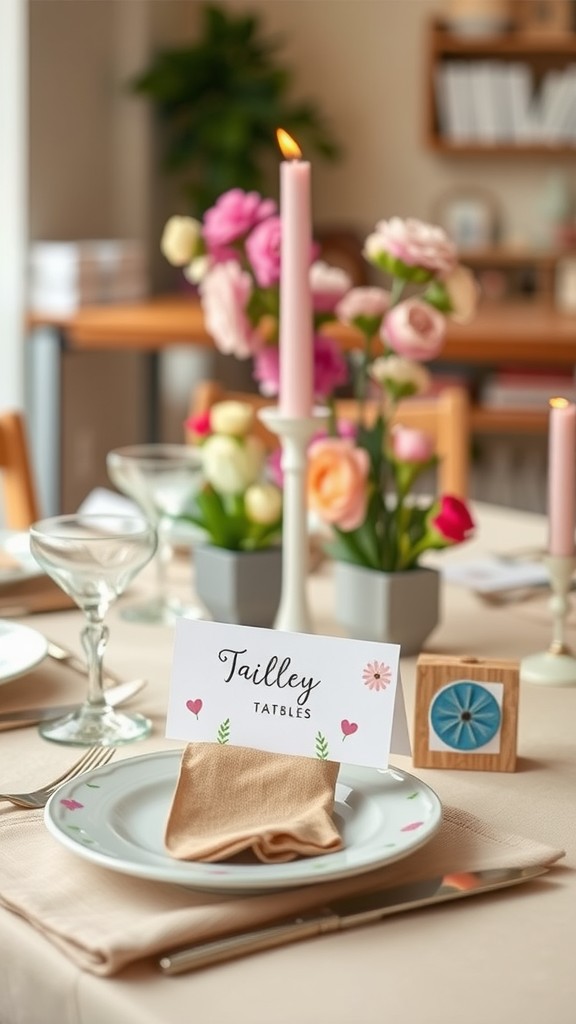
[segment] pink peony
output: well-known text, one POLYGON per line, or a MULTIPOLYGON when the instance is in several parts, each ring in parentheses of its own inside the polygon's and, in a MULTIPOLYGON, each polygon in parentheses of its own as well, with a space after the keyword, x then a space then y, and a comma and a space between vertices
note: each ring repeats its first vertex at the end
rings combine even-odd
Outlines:
POLYGON ((386 315, 381 330, 381 336, 397 354, 416 360, 429 360, 435 358, 442 349, 445 332, 445 320, 443 315, 433 307, 417 298, 411 298, 393 307, 386 315))
POLYGON ((324 521, 345 531, 357 529, 362 523, 366 515, 368 496, 368 479, 370 460, 366 449, 357 447, 348 439, 330 437, 316 441, 308 450, 308 499, 310 507, 324 521))
POLYGON ((420 267, 432 272, 447 274, 453 270, 457 262, 457 254, 456 247, 443 229, 412 218, 404 220, 397 217, 387 220, 383 220, 377 223, 375 231, 366 239, 365 254, 370 261, 378 263, 380 258, 387 254, 409 266, 420 267))
POLYGON ((246 240, 246 252, 254 273, 257 282, 260 287, 268 288, 278 284, 280 277, 281 221, 278 216, 271 216, 260 222, 251 232, 246 240))
POLYGON ((315 334, 313 356, 314 361, 313 374, 313 386, 314 396, 319 399, 324 399, 331 395, 335 389, 347 382, 348 376, 348 368, 345 357, 337 343, 331 338, 322 334, 315 334))
POLYGON ((447 544, 454 544, 463 542, 471 536, 475 529, 475 523, 467 506, 462 500, 453 496, 444 495, 433 509, 430 521, 431 526, 439 533, 443 541, 447 544))
MULTIPOLYGON (((325 399, 339 386, 346 383, 348 375, 347 363, 336 342, 325 335, 316 334, 314 338, 313 361, 313 391, 316 398, 325 399)), ((266 346, 258 352, 255 359, 254 376, 263 394, 270 397, 279 394, 280 370, 280 360, 278 347, 266 346)))
POLYGON ((340 301, 349 290, 351 285, 351 279, 344 269, 332 266, 322 261, 315 261, 310 268, 310 285, 312 293, 312 299, 313 309, 319 313, 333 313, 340 301))
POLYGON ((220 196, 213 207, 205 212, 203 227, 203 237, 209 253, 215 260, 222 261, 231 251, 231 244, 241 239, 261 221, 276 213, 277 207, 273 200, 264 199, 256 192, 246 192, 238 188, 233 188, 220 196))
POLYGON ((397 424, 392 428, 391 439, 392 452, 395 459, 401 462, 412 463, 423 463, 429 461, 434 453, 434 440, 426 433, 418 429, 405 427, 401 424, 397 424))
POLYGON ((219 350, 226 354, 231 354, 240 359, 245 359, 255 354, 262 344, 262 338, 250 323, 246 313, 248 303, 252 290, 251 276, 233 261, 214 265, 201 282, 200 293, 206 327, 219 350))

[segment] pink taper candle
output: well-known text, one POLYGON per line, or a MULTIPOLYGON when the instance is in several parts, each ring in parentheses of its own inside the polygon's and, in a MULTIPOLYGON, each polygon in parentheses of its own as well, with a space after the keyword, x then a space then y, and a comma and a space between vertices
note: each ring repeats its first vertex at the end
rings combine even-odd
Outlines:
POLYGON ((574 546, 576 485, 576 406, 563 398, 552 398, 550 404, 548 466, 548 486, 549 554, 555 556, 574 556, 574 546))
POLYGON ((301 160, 301 150, 288 134, 280 128, 277 132, 278 141, 284 157, 280 170, 281 238, 280 321, 280 364, 279 405, 281 414, 290 418, 306 417, 311 415, 313 394, 313 350, 312 303, 309 275, 312 248, 310 164, 301 160))

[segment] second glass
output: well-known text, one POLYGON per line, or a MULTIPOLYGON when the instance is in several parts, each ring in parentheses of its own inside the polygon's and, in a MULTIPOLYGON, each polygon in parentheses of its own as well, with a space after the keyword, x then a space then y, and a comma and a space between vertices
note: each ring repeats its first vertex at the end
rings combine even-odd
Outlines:
POLYGON ((121 613, 123 618, 136 622, 173 625, 178 617, 199 618, 204 614, 199 607, 168 594, 167 568, 172 555, 171 533, 174 527, 174 520, 184 513, 193 496, 200 489, 203 479, 201 455, 198 450, 188 445, 153 443, 121 447, 107 453, 107 470, 111 481, 121 492, 133 500, 156 527, 158 535, 158 548, 156 556, 156 593, 150 600, 124 607, 121 613))

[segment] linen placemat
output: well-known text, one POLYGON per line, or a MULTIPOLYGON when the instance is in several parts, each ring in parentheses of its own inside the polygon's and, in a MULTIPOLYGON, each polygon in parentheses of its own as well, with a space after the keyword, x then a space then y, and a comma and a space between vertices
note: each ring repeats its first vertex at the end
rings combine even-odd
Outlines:
POLYGON ((343 844, 332 817, 336 782, 340 766, 338 762, 268 752, 249 747, 221 746, 212 743, 189 743, 183 751, 165 832, 165 845, 170 854, 177 859, 215 862, 228 859, 246 850, 251 850, 257 859, 265 863, 279 863, 294 860, 298 855, 307 856, 327 854, 341 849, 343 844))
POLYGON ((44 827, 42 811, 2 810, 0 814, 0 905, 19 915, 57 946, 81 968, 99 975, 112 975, 130 963, 184 946, 208 941, 263 925, 283 917, 291 917, 339 896, 416 881, 454 871, 552 864, 564 855, 563 851, 495 828, 464 811, 445 806, 442 825, 431 841, 407 858, 361 876, 267 894, 237 896, 204 893, 176 885, 137 879, 85 861, 63 847, 44 827))

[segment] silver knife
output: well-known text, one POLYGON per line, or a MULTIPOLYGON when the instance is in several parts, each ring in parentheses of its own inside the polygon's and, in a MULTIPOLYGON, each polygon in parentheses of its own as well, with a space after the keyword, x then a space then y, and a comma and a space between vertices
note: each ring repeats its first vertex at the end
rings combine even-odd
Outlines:
POLYGON ((460 871, 402 886, 335 900, 328 906, 309 915, 303 915, 291 921, 180 950, 162 956, 157 963, 165 975, 175 975, 281 945, 335 931, 348 929, 377 921, 386 916, 443 902, 498 890, 540 877, 549 870, 544 865, 538 867, 493 869, 473 872, 460 871))
MULTIPOLYGON (((0 730, 9 728, 26 727, 44 721, 55 719, 75 711, 80 706, 78 701, 73 704, 57 705, 5 712, 0 714, 0 730)), ((146 680, 138 679, 125 682, 105 690, 106 702, 112 706, 117 706, 135 695, 146 685, 146 680)))

